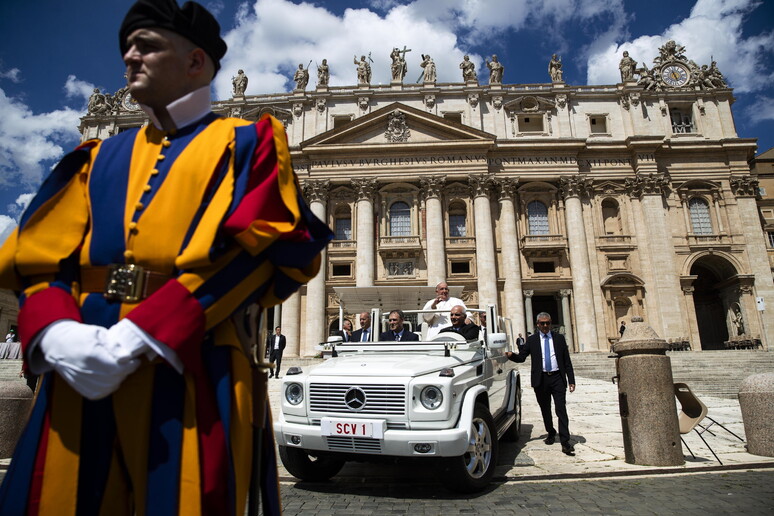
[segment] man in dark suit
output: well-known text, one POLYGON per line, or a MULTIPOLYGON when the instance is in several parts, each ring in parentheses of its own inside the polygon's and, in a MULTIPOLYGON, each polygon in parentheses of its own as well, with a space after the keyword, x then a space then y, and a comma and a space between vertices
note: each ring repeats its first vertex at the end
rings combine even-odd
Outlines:
POLYGON ((369 312, 362 312, 359 317, 361 328, 352 333, 352 342, 367 342, 372 340, 370 335, 371 331, 371 318, 369 312))
POLYGON ((574 447, 569 441, 569 423, 566 408, 566 392, 568 385, 571 394, 575 389, 575 379, 568 348, 564 336, 551 331, 551 315, 542 311, 536 318, 539 331, 528 337, 525 344, 518 353, 506 352, 506 356, 513 361, 522 363, 531 355, 531 380, 548 435, 544 442, 549 445, 555 443, 556 430, 553 425, 551 410, 551 398, 553 397, 559 425, 559 435, 563 453, 574 456, 574 447))
POLYGON ((439 333, 453 332, 461 334, 466 340, 474 340, 478 339, 480 329, 478 325, 472 323, 468 324, 464 324, 467 317, 465 307, 457 305, 450 310, 450 318, 452 325, 441 330, 439 333))
POLYGON ((275 334, 271 335, 267 337, 267 348, 270 349, 270 356, 269 358, 270 362, 274 363, 274 368, 271 370, 269 378, 273 377, 280 378, 279 374, 282 356, 284 350, 286 345, 286 337, 281 334, 281 327, 277 326, 275 329, 275 334))
POLYGON ((352 324, 350 320, 346 319, 342 323, 342 330, 338 331, 335 335, 341 336, 343 341, 344 342, 348 342, 352 340, 352 324))
POLYGON ((404 313, 400 310, 392 310, 388 316, 388 320, 389 330, 381 333, 379 337, 379 341, 419 341, 419 337, 414 333, 404 328, 404 313))

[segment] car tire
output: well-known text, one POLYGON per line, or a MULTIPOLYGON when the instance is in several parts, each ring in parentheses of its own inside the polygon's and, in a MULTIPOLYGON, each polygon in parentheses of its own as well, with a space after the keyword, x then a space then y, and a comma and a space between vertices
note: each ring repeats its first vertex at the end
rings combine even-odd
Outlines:
POLYGON ((327 456, 314 457, 309 455, 306 450, 284 446, 278 446, 281 460, 284 466, 290 474, 299 479, 307 481, 326 481, 337 474, 343 466, 345 461, 327 456))
POLYGON ((516 389, 517 389, 516 393, 515 408, 516 416, 515 420, 503 435, 503 440, 510 442, 516 442, 520 439, 520 435, 522 418, 522 390, 520 385, 517 385, 516 389))
POLYGON ((484 490, 491 482, 498 459, 498 446, 497 433, 492 416, 485 405, 477 403, 474 409, 473 418, 471 422, 471 437, 469 441, 467 451, 459 457, 453 457, 447 460, 446 475, 446 486, 454 492, 473 493, 484 490))

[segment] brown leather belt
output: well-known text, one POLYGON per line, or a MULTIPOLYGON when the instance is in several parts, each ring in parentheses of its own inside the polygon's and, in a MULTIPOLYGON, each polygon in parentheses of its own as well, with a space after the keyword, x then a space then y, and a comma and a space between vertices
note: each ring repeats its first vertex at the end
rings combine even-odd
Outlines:
POLYGON ((163 274, 132 264, 115 264, 110 266, 96 267, 81 267, 81 279, 80 286, 82 292, 91 293, 101 292, 107 300, 119 300, 123 302, 137 302, 149 296, 162 287, 172 276, 163 274))

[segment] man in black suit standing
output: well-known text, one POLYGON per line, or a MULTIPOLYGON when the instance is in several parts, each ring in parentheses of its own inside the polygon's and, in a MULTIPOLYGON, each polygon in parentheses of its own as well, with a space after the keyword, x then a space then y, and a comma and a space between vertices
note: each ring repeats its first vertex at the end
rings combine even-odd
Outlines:
POLYGON ((368 342, 372 340, 370 337, 371 329, 371 315, 367 312, 362 312, 359 316, 359 320, 361 328, 353 332, 351 340, 354 342, 368 342))
POLYGON ((392 310, 388 316, 388 321, 389 329, 386 331, 381 333, 379 337, 379 341, 419 341, 419 337, 415 333, 404 328, 404 313, 400 310, 392 310))
POLYGON ((335 334, 342 337, 343 342, 348 342, 352 340, 352 324, 349 319, 345 319, 342 323, 342 330, 341 330, 335 334))
POLYGON ((574 457, 574 447, 570 442, 569 423, 566 408, 566 392, 568 385, 570 394, 575 390, 574 373, 564 335, 551 331, 551 315, 542 311, 536 318, 539 331, 527 338, 525 347, 520 348, 518 354, 506 351, 506 356, 513 361, 522 363, 531 355, 531 380, 542 415, 545 427, 548 434, 544 442, 549 445, 554 444, 557 431, 553 425, 551 410, 551 398, 553 397, 559 425, 559 435, 563 453, 574 457))
POLYGON ((467 317, 465 306, 457 305, 450 310, 450 319, 453 325, 442 329, 439 333, 455 332, 460 334, 467 340, 473 340, 478 339, 480 329, 478 325, 472 323, 468 324, 464 324, 467 317))
POLYGON ((280 378, 279 374, 282 356, 284 350, 286 346, 286 337, 281 334, 281 327, 277 326, 275 329, 275 334, 267 337, 267 346, 270 350, 270 356, 269 358, 270 362, 274 363, 275 367, 271 370, 269 378, 273 377, 280 378))

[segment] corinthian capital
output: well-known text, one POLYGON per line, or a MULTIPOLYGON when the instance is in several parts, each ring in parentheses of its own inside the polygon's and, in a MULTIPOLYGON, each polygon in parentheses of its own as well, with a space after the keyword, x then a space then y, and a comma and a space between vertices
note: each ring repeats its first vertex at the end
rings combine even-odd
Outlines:
POLYGON ((473 192, 473 197, 487 196, 489 195, 489 191, 495 182, 492 176, 488 174, 480 174, 469 177, 469 184, 471 185, 473 192))
POLYGON ((639 197, 643 195, 663 195, 670 185, 670 178, 668 174, 656 173, 638 175, 633 178, 625 178, 625 186, 627 193, 632 197, 639 197))
POLYGON ((737 197, 757 197, 759 184, 757 177, 746 175, 748 176, 734 177, 730 178, 730 185, 733 192, 737 197))
POLYGON ((302 190, 305 198, 310 202, 319 202, 326 203, 327 197, 330 187, 330 181, 326 179, 324 180, 308 180, 303 183, 302 190))
POLYGON ((365 178, 355 178, 351 180, 353 188, 355 189, 358 200, 373 200, 373 199, 377 184, 376 180, 365 178))
POLYGON ((584 194, 591 193, 591 189, 593 184, 593 180, 581 175, 577 175, 573 176, 560 178, 560 190, 563 198, 574 197, 579 197, 584 194))
POLYGON ((517 189, 519 184, 519 178, 499 178, 494 181, 499 187, 499 199, 502 200, 510 199, 513 200, 516 194, 517 189))
POLYGON ((419 179, 426 198, 440 198, 441 192, 446 180, 445 176, 439 175, 434 176, 426 176, 419 179))

